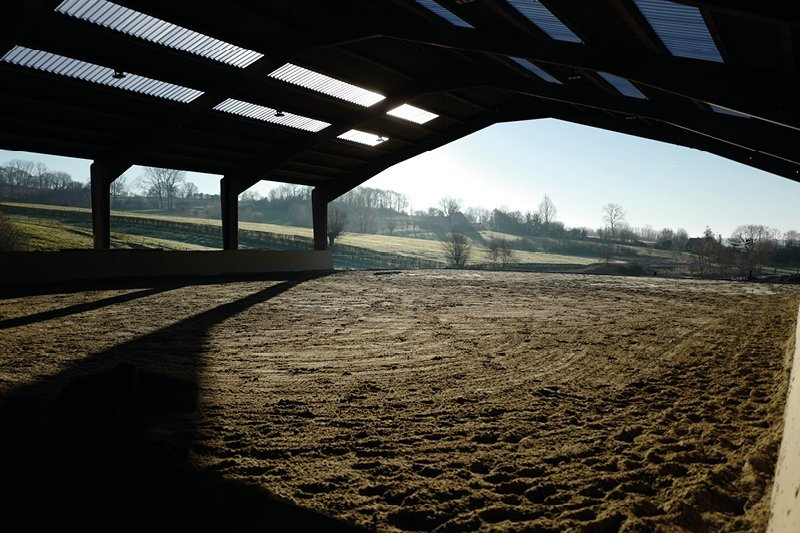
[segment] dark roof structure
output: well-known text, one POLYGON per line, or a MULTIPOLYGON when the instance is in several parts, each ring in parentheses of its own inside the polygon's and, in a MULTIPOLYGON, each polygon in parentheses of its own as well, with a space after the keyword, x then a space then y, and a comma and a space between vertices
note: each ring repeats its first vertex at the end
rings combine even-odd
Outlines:
POLYGON ((800 180, 800 77, 800 17, 790 4, 782 1, 648 0, 230 0, 222 2, 189 0, 0 0, 0 147, 90 159, 116 177, 135 164, 220 174, 236 183, 235 193, 262 179, 315 186, 329 201, 395 164, 496 123, 543 118, 553 118, 702 150, 794 180, 800 180))

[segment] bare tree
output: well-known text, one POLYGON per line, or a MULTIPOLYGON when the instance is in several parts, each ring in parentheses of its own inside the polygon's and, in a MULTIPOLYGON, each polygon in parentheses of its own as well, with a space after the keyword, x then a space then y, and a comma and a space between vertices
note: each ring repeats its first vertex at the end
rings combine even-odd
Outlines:
POLYGON ((654 228, 650 225, 646 225, 640 229, 639 234, 642 240, 649 241, 656 241, 658 234, 654 228))
POLYGON ((673 237, 672 248, 673 256, 677 256, 681 254, 686 248, 689 240, 689 236, 687 231, 683 228, 679 228, 675 233, 673 237))
POLYGON ((656 247, 663 249, 672 249, 675 232, 670 228, 664 228, 657 234, 656 241, 656 247))
POLYGON ((557 210, 554 204, 547 194, 545 194, 538 208, 538 213, 540 217, 542 223, 546 226, 555 220, 557 214, 557 210))
POLYGON ((469 260, 472 250, 472 244, 469 238, 460 230, 454 229, 447 233, 442 240, 444 250, 446 258, 451 267, 464 268, 469 260))
POLYGON ((365 205, 363 205, 355 208, 357 226, 358 232, 364 234, 375 233, 376 224, 378 218, 376 209, 365 205))
POLYGON ((758 243, 776 239, 779 232, 776 230, 763 225, 757 225, 752 224, 739 226, 733 232, 731 240, 736 244, 747 246, 751 246, 758 243))
POLYGON ((51 186, 53 190, 66 190, 70 185, 73 181, 71 175, 65 172, 61 171, 55 171, 50 173, 50 180, 51 186))
POLYGON ((616 255, 616 246, 612 243, 607 242, 602 245, 601 251, 601 255, 604 262, 608 264, 612 263, 615 259, 616 255))
POLYGON ((343 233, 346 227, 347 221, 347 214, 344 210, 337 207, 332 207, 328 213, 328 217, 327 234, 330 246, 334 246, 335 242, 335 239, 343 233))
POLYGON ((439 205, 444 216, 449 219, 461 210, 463 202, 459 199, 449 197, 445 197, 439 201, 439 205))
POLYGON ((394 193, 394 210, 400 213, 404 213, 408 210, 409 206, 409 201, 408 196, 402 193, 394 193))
POLYGON ((125 196, 128 192, 127 187, 127 179, 125 175, 119 176, 119 177, 110 183, 110 194, 113 200, 121 196, 125 196))
POLYGON ((184 198, 194 198, 199 194, 199 190, 195 183, 188 181, 183 186, 182 194, 184 198))
POLYGON ((508 240, 504 238, 492 238, 489 243, 488 248, 490 261, 494 263, 498 263, 505 267, 513 258, 513 251, 508 240))
POLYGON ((148 191, 159 199, 159 207, 163 209, 165 200, 167 209, 172 209, 174 206, 174 200, 180 187, 185 182, 185 172, 178 170, 153 167, 145 167, 142 179, 145 186, 148 191))
POLYGON ((247 190, 240 194, 238 200, 240 202, 252 202, 261 200, 262 198, 261 194, 257 191, 251 190, 247 190))
POLYGON ((390 235, 393 235, 393 231, 396 229, 397 225, 397 220, 394 218, 390 218, 386 221, 386 225, 390 235))
POLYGON ((35 181, 32 183, 41 190, 45 189, 45 185, 47 180, 48 169, 46 165, 42 162, 35 162, 33 168, 32 177, 35 177, 35 181))
POLYGON ((0 166, 0 196, 5 197, 8 193, 12 184, 12 176, 11 178, 12 170, 4 166, 0 166))
POLYGON ((602 207, 603 220, 607 223, 610 228, 612 239, 616 238, 617 229, 620 224, 625 218, 625 211, 619 204, 613 203, 609 203, 602 207))
POLYGON ((464 212, 467 219, 473 224, 484 224, 491 220, 491 212, 487 208, 477 207, 468 207, 464 212))
POLYGON ((17 195, 22 188, 32 186, 34 172, 36 171, 36 162, 25 160, 15 159, 10 161, 6 164, 7 178, 12 194, 16 191, 17 195))
POLYGON ((739 226, 735 229, 732 235, 728 240, 731 245, 744 252, 745 268, 760 271, 762 266, 766 263, 776 243, 777 238, 779 234, 778 230, 762 225, 755 225, 752 224, 739 226))
POLYGON ((635 242, 637 238, 636 234, 628 224, 624 222, 619 222, 617 229, 617 237, 620 241, 625 242, 635 242))

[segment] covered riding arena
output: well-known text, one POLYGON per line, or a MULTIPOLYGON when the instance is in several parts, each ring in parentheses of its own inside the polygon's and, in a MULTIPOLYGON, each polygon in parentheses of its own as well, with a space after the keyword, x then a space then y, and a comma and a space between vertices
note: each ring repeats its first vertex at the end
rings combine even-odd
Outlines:
POLYGON ((3 428, 0 481, 5 516, 28 525, 172 526, 223 529, 616 531, 797 531, 800 481, 800 426, 796 334, 800 290, 795 285, 674 279, 449 270, 334 272, 326 244, 327 204, 393 165, 497 123, 552 118, 703 150, 798 182, 797 146, 800 112, 797 48, 800 19, 787 4, 685 0, 452 0, 159 2, 148 0, 0 1, 0 148, 91 159, 93 252, 0 253, 0 422, 3 428), (133 164, 219 174, 224 251, 196 253, 110 250, 110 185, 133 164), (314 250, 288 253, 238 249, 237 196, 263 179, 313 187, 314 250))

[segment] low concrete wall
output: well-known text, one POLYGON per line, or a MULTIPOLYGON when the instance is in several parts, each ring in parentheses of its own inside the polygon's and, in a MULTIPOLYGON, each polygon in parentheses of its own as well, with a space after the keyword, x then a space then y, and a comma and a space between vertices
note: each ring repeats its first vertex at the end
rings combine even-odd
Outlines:
POLYGON ((101 251, 87 250, 71 250, 54 252, 0 252, 0 285, 12 285, 120 278, 163 276, 215 276, 231 274, 253 274, 279 272, 327 271, 334 269, 330 251, 282 251, 260 250, 212 251, 110 250, 101 251))
POLYGON ((795 533, 800 532, 800 309, 795 337, 795 347, 784 419, 784 429, 773 487, 771 514, 768 531, 776 533, 780 532, 795 533))

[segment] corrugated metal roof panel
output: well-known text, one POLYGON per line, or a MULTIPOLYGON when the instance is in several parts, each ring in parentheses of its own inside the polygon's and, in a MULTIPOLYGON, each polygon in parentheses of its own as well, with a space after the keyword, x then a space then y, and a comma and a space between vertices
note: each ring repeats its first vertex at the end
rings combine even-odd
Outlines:
POLYGON ((278 125, 316 133, 329 126, 329 123, 315 119, 282 111, 272 108, 238 100, 232 99, 228 99, 214 107, 215 110, 229 113, 278 125))
POLYGON ((524 16, 548 35, 554 39, 579 43, 583 41, 573 32, 556 16, 537 0, 507 0, 508 3, 524 16))
POLYGON ((719 62, 724 62, 698 8, 665 0, 634 0, 638 8, 669 51, 675 56, 719 62))
POLYGON ((201 91, 133 74, 117 73, 114 69, 43 51, 31 49, 19 46, 15 46, 0 59, 2 61, 80 80, 184 103, 188 103, 204 93, 201 91))
POLYGON ((561 84, 561 82, 557 79, 530 61, 526 59, 515 57, 508 57, 510 59, 522 67, 531 72, 540 78, 547 82, 561 84))
POLYGON ((647 99, 647 96, 643 93, 627 79, 605 72, 599 72, 597 73, 622 94, 626 96, 642 99, 647 99))
POLYGON ((433 0, 416 0, 418 4, 422 6, 454 25, 467 28, 473 28, 473 26, 433 0))
POLYGON ((269 74, 270 77, 327 95, 336 98, 366 107, 370 106, 384 99, 385 96, 297 65, 288 63, 269 74))
POLYGON ((419 124, 423 124, 432 120, 438 117, 438 115, 408 104, 403 104, 387 112, 387 114, 419 124))
POLYGON ((375 146, 389 140, 382 136, 354 129, 346 132, 337 137, 340 139, 370 146, 375 146))
POLYGON ((246 67, 264 56, 263 54, 237 46, 113 3, 106 0, 66 0, 56 7, 57 12, 102 26, 110 29, 164 46, 194 54, 209 59, 242 68, 246 67))

